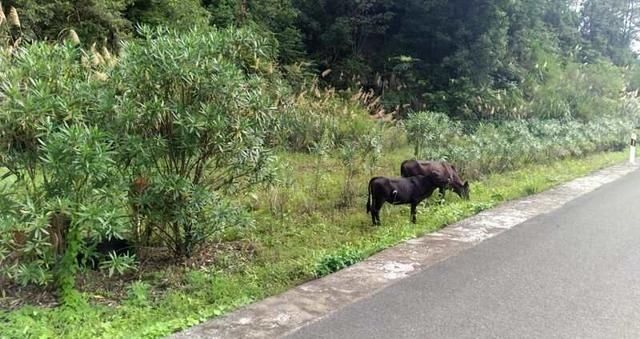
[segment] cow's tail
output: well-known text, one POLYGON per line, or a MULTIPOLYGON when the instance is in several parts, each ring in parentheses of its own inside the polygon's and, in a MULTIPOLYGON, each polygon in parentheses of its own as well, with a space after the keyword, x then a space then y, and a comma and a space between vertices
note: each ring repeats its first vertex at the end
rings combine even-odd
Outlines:
POLYGON ((369 182, 368 187, 368 195, 367 199, 366 208, 367 213, 370 213, 371 211, 372 197, 371 188, 373 179, 369 182))

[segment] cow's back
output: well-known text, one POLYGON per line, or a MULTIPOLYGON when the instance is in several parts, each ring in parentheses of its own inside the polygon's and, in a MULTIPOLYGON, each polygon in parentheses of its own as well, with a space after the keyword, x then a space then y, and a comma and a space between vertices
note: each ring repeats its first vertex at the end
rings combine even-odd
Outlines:
POLYGON ((446 162, 442 161, 420 161, 420 166, 425 175, 429 175, 440 185, 446 185, 451 175, 446 162))
POLYGON ((441 185, 443 185, 450 181, 460 180, 454 167, 445 161, 430 161, 406 160, 401 165, 401 175, 404 177, 410 177, 420 175, 428 176, 432 178, 441 185))
POLYGON ((417 175, 420 171, 420 166, 417 160, 406 160, 401 163, 400 173, 402 177, 409 177, 417 175))
POLYGON ((411 177, 419 175, 429 176, 433 173, 437 173, 439 167, 438 162, 428 161, 406 160, 401 164, 401 168, 400 172, 402 177, 411 177))

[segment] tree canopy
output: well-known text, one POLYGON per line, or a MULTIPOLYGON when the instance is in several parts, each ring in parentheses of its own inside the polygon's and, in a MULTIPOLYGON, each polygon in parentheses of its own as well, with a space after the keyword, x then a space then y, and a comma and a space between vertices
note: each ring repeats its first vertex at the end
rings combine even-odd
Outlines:
POLYGON ((539 89, 555 81, 570 81, 581 69, 580 65, 607 64, 623 67, 632 65, 629 77, 634 78, 636 55, 633 48, 640 21, 640 0, 299 0, 187 0, 183 1, 135 0, 55 0, 44 3, 36 0, 10 0, 3 2, 6 13, 11 6, 17 8, 22 20, 23 36, 28 39, 57 40, 73 27, 85 45, 106 44, 117 49, 121 40, 135 37, 135 27, 141 24, 165 26, 176 29, 187 29, 201 24, 225 28, 231 26, 253 26, 272 35, 278 42, 278 59, 282 64, 309 63, 316 74, 326 72, 325 84, 339 89, 361 87, 382 96, 387 107, 411 104, 412 108, 442 111, 452 116, 477 118, 500 116, 562 115, 558 111, 549 113, 533 112, 535 100, 541 100, 539 89))

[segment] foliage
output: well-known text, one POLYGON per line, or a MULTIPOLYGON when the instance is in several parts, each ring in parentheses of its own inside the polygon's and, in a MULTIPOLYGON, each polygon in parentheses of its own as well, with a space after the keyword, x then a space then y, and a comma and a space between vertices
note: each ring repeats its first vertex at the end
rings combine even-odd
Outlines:
MULTIPOLYGON (((32 0, 12 0, 4 2, 5 8, 16 7, 23 21, 21 30, 11 32, 13 42, 18 38, 58 40, 70 29, 76 29, 85 47, 95 42, 118 49, 120 40, 131 38, 134 27, 143 24, 186 30, 209 23, 219 28, 242 27, 262 31, 277 41, 276 60, 288 65, 309 61, 316 73, 328 72, 322 83, 340 89, 354 88, 375 91, 387 108, 439 111, 456 118, 471 119, 483 118, 564 117, 582 118, 602 113, 588 107, 609 108, 604 101, 590 103, 594 90, 588 88, 589 82, 582 75, 607 69, 610 76, 600 77, 598 86, 620 88, 618 74, 633 74, 625 67, 637 65, 633 50, 634 36, 638 31, 638 0, 590 0, 577 2, 573 0, 492 0, 450 1, 428 0, 213 0, 195 1, 120 0, 75 2, 64 0, 42 3, 32 0), (575 81, 581 84, 575 91, 564 83, 575 81)), ((601 97, 609 101, 618 101, 620 93, 605 92, 601 97)))
POLYGON ((108 260, 100 262, 100 269, 108 271, 108 276, 110 277, 117 273, 120 275, 122 275, 128 271, 135 269, 135 255, 122 255, 120 256, 111 251, 108 255, 108 260))
POLYGON ((586 0, 581 5, 581 14, 582 19, 581 23, 580 32, 591 52, 584 55, 588 58, 608 57, 615 63, 619 65, 627 64, 632 62, 634 58, 632 51, 629 47, 633 42, 640 27, 640 20, 638 17, 640 10, 636 1, 611 0, 607 1, 599 0, 586 0))
MULTIPOLYGON (((617 26, 603 33, 590 28, 627 13, 619 0, 609 7, 573 9, 569 1, 497 0, 450 1, 388 0, 212 0, 183 2, 146 0, 68 2, 59 0, 48 3, 26 0, 4 2, 5 6, 16 6, 24 19, 24 28, 0 26, 0 61, 0 284, 47 285, 55 281, 63 289, 66 305, 51 311, 27 307, 0 318, 8 336, 58 336, 161 336, 305 280, 341 269, 380 249, 520 195, 535 193, 559 181, 612 161, 603 156, 593 163, 563 160, 551 176, 547 167, 553 161, 621 148, 639 119, 636 91, 640 78, 637 65, 631 65, 630 42, 617 26), (162 298, 155 297, 154 287, 166 288, 166 277, 150 278, 129 287, 127 300, 118 308, 94 306, 72 288, 78 271, 77 256, 90 255, 88 244, 110 237, 125 238, 140 246, 168 247, 178 257, 189 256, 215 240, 234 239, 258 244, 257 259, 236 260, 238 253, 219 253, 224 259, 203 270, 190 272, 162 298), (407 140, 415 157, 452 160, 467 179, 490 178, 473 184, 473 201, 430 206, 425 223, 415 228, 394 208, 391 226, 372 230, 357 201, 364 200, 366 182, 372 175, 397 173, 399 163, 412 155, 407 140), (369 119, 367 111, 380 117, 380 103, 401 111, 397 125, 369 119), (72 27, 80 34, 85 49, 74 43, 54 44, 72 27), (490 173, 524 169, 497 177, 490 173), (149 23, 135 33, 131 32, 138 23, 149 23), (114 57, 106 45, 119 46, 114 57), (226 231, 243 228, 251 230, 245 233, 226 231), (319 80, 308 74, 323 71, 319 80)), ((138 256, 110 256, 99 265, 110 276, 136 269, 138 256)))
POLYGON ((439 145, 444 145, 455 139, 460 132, 460 126, 449 119, 447 115, 441 113, 425 112, 418 112, 409 115, 404 124, 407 135, 407 139, 411 141, 414 146, 414 155, 417 156, 425 154, 422 150, 426 147, 433 148, 439 145))
MULTIPOLYGON (((272 155, 266 143, 283 85, 273 68, 275 44, 270 37, 262 37, 251 30, 192 30, 184 32, 144 28, 139 33, 145 39, 123 45, 121 57, 117 59, 95 50, 86 51, 72 45, 36 43, 27 45, 13 54, 2 54, 0 117, 0 167, 7 194, 2 196, 2 237, 0 243, 3 279, 45 285, 55 281, 65 290, 71 290, 78 268, 76 257, 89 257, 91 249, 87 244, 113 237, 130 239, 140 245, 155 244, 167 246, 178 256, 188 256, 200 245, 218 236, 227 228, 252 226, 252 219, 243 208, 232 202, 226 194, 238 194, 256 185, 272 180, 272 155)), ((134 268, 133 257, 112 257, 100 264, 110 275, 134 268)))
POLYGON ((160 176, 139 198, 135 203, 141 206, 136 212, 145 217, 145 229, 136 235, 141 244, 148 243, 150 239, 142 236, 154 236, 161 239, 160 243, 168 247, 178 256, 189 256, 203 243, 219 235, 228 228, 238 228, 251 226, 253 221, 246 212, 218 195, 207 190, 201 185, 190 183, 186 178, 179 176, 170 177, 160 176))
POLYGON ((126 18, 133 23, 143 23, 147 25, 168 27, 172 29, 184 31, 192 28, 195 26, 206 26, 209 22, 209 12, 201 6, 201 0, 135 0, 132 4, 126 11, 126 18))
POLYGON ((114 172, 113 147, 106 136, 98 130, 77 124, 69 127, 62 127, 42 139, 41 154, 42 161, 39 173, 43 176, 32 183, 34 189, 25 197, 14 202, 17 210, 3 219, 3 231, 14 235, 13 239, 2 243, 3 247, 15 256, 13 262, 9 262, 10 267, 6 274, 11 278, 26 283, 34 283, 45 284, 49 282, 49 270, 55 272, 58 284, 66 291, 73 287, 76 270, 76 256, 81 253, 82 240, 87 233, 97 238, 119 236, 126 228, 123 218, 123 194, 117 190, 122 183, 114 172))
POLYGON ((72 28, 77 31, 83 43, 88 46, 95 42, 103 42, 106 38, 112 47, 117 47, 118 41, 127 36, 132 27, 132 23, 124 18, 124 12, 133 0, 90 0, 84 1, 62 0, 45 1, 31 0, 10 0, 2 2, 5 8, 13 7, 17 9, 21 20, 24 37, 29 40, 59 40, 65 31, 72 28))
POLYGON ((237 192, 258 183, 271 180, 270 167, 272 158, 265 142, 278 94, 267 79, 272 72, 268 64, 275 56, 272 42, 250 31, 229 29, 206 31, 195 30, 185 33, 171 31, 143 29, 140 34, 146 38, 138 43, 125 45, 126 52, 113 76, 113 82, 123 94, 118 99, 116 120, 113 125, 122 138, 123 155, 127 150, 136 152, 126 154, 124 161, 133 172, 149 182, 149 188, 144 191, 138 212, 148 220, 147 232, 154 232, 180 256, 192 254, 194 246, 209 238, 223 222, 213 223, 207 213, 223 199, 210 194, 215 191, 237 192))
POLYGON ((348 245, 332 254, 327 254, 321 257, 314 270, 315 277, 321 277, 335 272, 352 265, 362 260, 365 254, 360 251, 355 249, 351 246, 348 245))
MULTIPOLYGON (((207 270, 191 270, 167 291, 167 284, 173 274, 169 271, 143 277, 141 282, 133 282, 127 290, 127 297, 119 307, 109 307, 91 302, 84 302, 52 308, 26 306, 10 312, 0 313, 1 337, 65 337, 69 338, 104 337, 160 337, 191 326, 235 309, 250 302, 274 295, 314 277, 314 272, 318 262, 335 263, 352 263, 380 250, 419 235, 436 230, 444 224, 454 222, 479 211, 526 194, 525 187, 536 187, 541 190, 600 168, 623 160, 627 153, 612 154, 600 154, 589 158, 564 160, 552 165, 531 165, 517 171, 489 176, 472 184, 474 194, 472 201, 462 201, 452 195, 446 196, 450 201, 445 205, 430 205, 422 211, 430 218, 420 218, 417 226, 408 222, 406 209, 398 207, 385 209, 387 223, 381 227, 372 229, 367 226, 369 222, 360 205, 347 210, 337 210, 330 203, 317 207, 315 216, 296 212, 288 215, 285 224, 268 216, 261 216, 252 240, 265 247, 256 259, 232 272, 218 267, 207 270), (156 296, 161 291, 164 297, 156 296)), ((339 190, 315 192, 311 189, 310 173, 304 170, 312 158, 311 155, 290 154, 287 159, 291 164, 295 190, 316 199, 329 194, 328 202, 338 198, 339 190)), ((388 154, 383 163, 380 173, 394 173, 398 162, 410 155, 411 150, 405 147, 388 154)), ((333 182, 334 178, 342 176, 337 159, 330 157, 327 161, 327 182, 333 182)), ((261 201, 266 201, 272 192, 258 192, 261 201)), ((356 181, 366 181, 368 175, 361 173, 356 181)), ((363 190, 360 194, 361 200, 365 199, 363 190)), ((295 205, 287 208, 299 210, 295 205)))
POLYGON ((242 26, 246 25, 251 26, 256 26, 261 30, 271 32, 278 42, 279 48, 279 60, 284 63, 291 63, 298 60, 304 52, 301 33, 295 24, 298 15, 298 11, 293 5, 294 0, 205 0, 201 3, 211 14, 211 22, 214 26, 221 27, 242 26))
POLYGON ((320 90, 314 83, 309 90, 296 95, 292 95, 289 99, 283 98, 283 110, 275 117, 272 132, 269 136, 270 144, 276 147, 281 147, 293 151, 307 151, 313 148, 316 142, 324 139, 334 148, 344 144, 357 141, 362 137, 368 134, 375 126, 375 121, 363 118, 368 114, 357 101, 344 99, 334 90, 320 90))
POLYGON ((56 278, 58 285, 67 290, 72 288, 76 269, 75 258, 82 250, 82 239, 88 235, 97 238, 119 236, 124 232, 122 180, 116 173, 114 143, 105 132, 85 123, 97 107, 93 91, 96 87, 95 81, 88 76, 93 72, 82 65, 83 52, 71 46, 58 46, 53 48, 43 43, 37 43, 26 49, 20 50, 14 58, 7 55, 0 61, 3 65, 0 80, 2 84, 2 113, 0 117, 0 166, 14 182, 9 189, 9 199, 3 202, 3 209, 9 211, 2 220, 3 232, 13 236, 4 238, 1 246, 3 252, 7 253, 5 275, 24 284, 33 283, 44 285, 56 278))
POLYGON ((559 120, 526 120, 487 122, 461 124, 440 113, 420 112, 409 116, 405 124, 407 138, 414 147, 414 156, 423 159, 443 159, 455 163, 466 175, 477 176, 492 172, 515 169, 530 163, 542 163, 571 156, 580 156, 595 152, 614 150, 624 147, 626 139, 637 120, 637 113, 628 112, 614 119, 599 119, 587 122, 569 119, 559 120))
MULTIPOLYGON (((637 1, 586 1, 579 4, 569 0, 538 1, 530 0, 416 1, 373 0, 361 1, 325 1, 299 1, 297 5, 300 10, 300 27, 305 36, 306 49, 322 69, 333 69, 328 81, 336 87, 359 86, 375 89, 389 107, 408 104, 414 110, 435 110, 463 119, 487 118, 511 118, 558 115, 561 110, 564 117, 583 117, 587 103, 581 107, 566 102, 592 99, 590 89, 573 93, 570 86, 562 86, 563 91, 558 91, 556 80, 564 84, 572 80, 589 85, 588 80, 574 77, 575 68, 599 68, 608 68, 611 62, 617 65, 634 64, 632 48, 633 34, 637 29, 637 1), (540 104, 547 94, 553 94, 553 102, 540 104), (548 63, 552 69, 544 69, 548 63)), ((615 86, 620 82, 613 76, 600 79, 613 82, 598 85, 615 86)), ((619 100, 619 93, 605 93, 602 97, 612 101, 619 100)), ((609 67, 615 73, 624 72, 623 68, 609 67)))

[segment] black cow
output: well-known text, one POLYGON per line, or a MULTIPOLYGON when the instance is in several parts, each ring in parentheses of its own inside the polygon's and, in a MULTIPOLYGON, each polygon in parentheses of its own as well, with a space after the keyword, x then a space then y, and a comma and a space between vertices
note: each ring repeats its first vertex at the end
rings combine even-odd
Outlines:
POLYGON ((433 175, 437 186, 441 195, 444 199, 445 189, 451 189, 462 198, 468 200, 470 196, 469 191, 470 193, 469 183, 466 181, 462 181, 457 172, 456 168, 452 165, 445 161, 429 161, 407 160, 401 164, 401 177, 410 177, 418 175, 433 175))
POLYGON ((421 175, 408 178, 399 178, 377 177, 372 178, 369 183, 368 189, 367 212, 371 213, 373 225, 380 225, 380 218, 379 213, 384 203, 386 202, 397 205, 402 204, 411 204, 411 221, 416 224, 416 206, 422 201, 430 197, 437 186, 433 180, 433 176, 425 176, 421 175))

